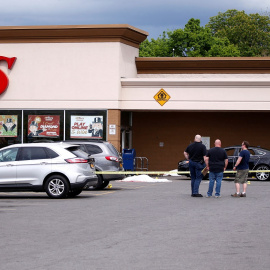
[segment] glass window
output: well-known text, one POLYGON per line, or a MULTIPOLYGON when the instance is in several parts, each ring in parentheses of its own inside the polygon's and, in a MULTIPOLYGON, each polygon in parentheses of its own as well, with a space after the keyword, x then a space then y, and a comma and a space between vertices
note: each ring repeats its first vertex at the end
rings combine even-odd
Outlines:
POLYGON ((248 149, 250 153, 250 155, 255 155, 255 153, 253 149, 248 149))
POLYGON ((102 149, 98 146, 89 144, 87 144, 85 145, 87 149, 87 153, 91 154, 89 155, 96 154, 102 153, 102 149))
POLYGON ((39 142, 48 141, 61 141, 65 138, 63 137, 64 123, 64 111, 60 110, 24 110, 23 123, 24 121, 24 142, 36 142, 41 141, 39 142))
POLYGON ((11 149, 7 149, 0 151, 0 162, 16 161, 17 154, 18 152, 18 148, 9 148, 11 149))
POLYGON ((229 148, 231 149, 226 149, 227 156, 234 156, 235 154, 235 148, 229 148))
POLYGON ((20 156, 19 160, 32 160, 43 159, 47 159, 49 158, 47 154, 46 153, 45 149, 42 147, 23 147, 20 156))
POLYGON ((79 146, 73 146, 75 147, 70 147, 65 149, 67 150, 76 156, 81 158, 88 159, 88 154, 85 152, 81 150, 79 146))
POLYGON ((256 150, 256 154, 259 155, 265 155, 265 152, 261 150, 256 150))
POLYGON ((47 153, 48 154, 50 158, 55 158, 59 156, 56 152, 49 148, 45 148, 47 153))
MULTIPOLYGON (((86 152, 86 149, 84 145, 80 144, 79 146, 82 151, 86 152)), ((75 144, 76 144, 76 143, 75 142, 75 144)))
POLYGON ((115 156, 119 156, 119 153, 114 146, 110 143, 107 144, 108 147, 115 156))
POLYGON ((107 122, 107 111, 103 110, 75 110, 77 111, 71 110, 65 110, 65 140, 80 139, 85 139, 83 140, 92 139, 99 139, 106 140, 106 136, 107 132, 106 130, 107 122))
POLYGON ((22 110, 0 110, 0 148, 10 145, 15 144, 21 143, 22 141, 22 110))

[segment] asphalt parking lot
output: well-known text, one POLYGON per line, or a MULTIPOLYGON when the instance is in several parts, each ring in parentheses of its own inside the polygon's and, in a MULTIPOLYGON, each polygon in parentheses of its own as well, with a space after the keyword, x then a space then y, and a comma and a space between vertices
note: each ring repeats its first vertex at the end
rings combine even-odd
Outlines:
MULTIPOLYGON (((269 233, 270 213, 270 199, 269 192, 270 182, 250 181, 246 198, 231 198, 230 194, 234 192, 234 185, 232 181, 228 180, 223 181, 221 192, 222 198, 194 198, 190 196, 190 181, 180 177, 169 177, 172 182, 162 183, 112 182, 112 188, 101 191, 84 191, 78 198, 59 200, 49 199, 45 193, 0 193, 1 242, 1 269, 15 270, 74 269, 181 269, 260 269, 269 269, 270 261, 270 237, 269 233)), ((208 186, 208 181, 202 181, 200 192, 205 196, 208 186)))

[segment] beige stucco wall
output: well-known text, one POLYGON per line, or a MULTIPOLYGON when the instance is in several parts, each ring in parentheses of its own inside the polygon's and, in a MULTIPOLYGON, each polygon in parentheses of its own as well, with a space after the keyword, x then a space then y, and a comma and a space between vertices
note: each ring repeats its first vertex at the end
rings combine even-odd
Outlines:
POLYGON ((138 49, 121 43, 113 42, 101 43, 98 42, 94 43, 40 43, 0 44, 1 55, 8 57, 18 57, 11 71, 7 69, 7 64, 3 61, 0 62, 0 69, 9 76, 9 85, 7 90, 0 96, 1 108, 6 109, 14 108, 25 109, 31 108, 48 109, 117 109, 121 93, 120 77, 135 77, 136 71, 134 60, 138 53, 138 49))
POLYGON ((140 110, 270 110, 270 74, 137 74, 135 59, 138 55, 138 48, 133 47, 119 42, 83 42, 81 43, 34 43, 0 44, 1 55, 8 57, 18 57, 11 71, 7 69, 7 65, 4 61, 0 61, 0 69, 8 75, 10 83, 8 89, 0 97, 1 109, 85 109, 140 110), (159 105, 153 98, 162 87, 172 97, 164 106, 159 105))
POLYGON ((134 110, 138 109, 157 110, 270 110, 270 74, 179 74, 175 75, 171 74, 149 74, 147 75, 140 75, 136 78, 132 78, 122 79, 122 98, 120 102, 120 108, 124 110, 134 110), (172 98, 167 103, 162 106, 157 102, 153 98, 162 87, 172 98))

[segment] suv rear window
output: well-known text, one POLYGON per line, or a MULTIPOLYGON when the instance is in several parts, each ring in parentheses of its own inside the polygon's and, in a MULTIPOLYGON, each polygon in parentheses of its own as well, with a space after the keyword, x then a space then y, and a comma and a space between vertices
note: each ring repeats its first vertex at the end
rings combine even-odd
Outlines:
POLYGON ((112 153, 116 156, 120 155, 119 154, 118 152, 112 144, 108 143, 109 144, 106 144, 112 153))
POLYGON ((98 154, 103 152, 101 148, 100 147, 95 145, 85 144, 86 148, 87 148, 87 152, 91 155, 94 154, 98 154))
POLYGON ((72 153, 76 156, 81 158, 88 159, 88 154, 85 152, 81 150, 79 146, 75 146, 73 147, 69 147, 65 149, 72 153))
POLYGON ((47 153, 48 154, 50 158, 55 158, 59 156, 58 154, 51 149, 49 148, 45 148, 47 153))

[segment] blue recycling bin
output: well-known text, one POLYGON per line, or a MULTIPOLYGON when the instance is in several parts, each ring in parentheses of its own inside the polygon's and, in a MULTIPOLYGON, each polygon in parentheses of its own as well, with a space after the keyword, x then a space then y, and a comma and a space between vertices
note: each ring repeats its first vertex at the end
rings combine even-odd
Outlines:
POLYGON ((136 160, 135 162, 136 153, 135 149, 123 149, 122 154, 123 164, 124 170, 127 170, 134 171, 136 166, 136 160))

